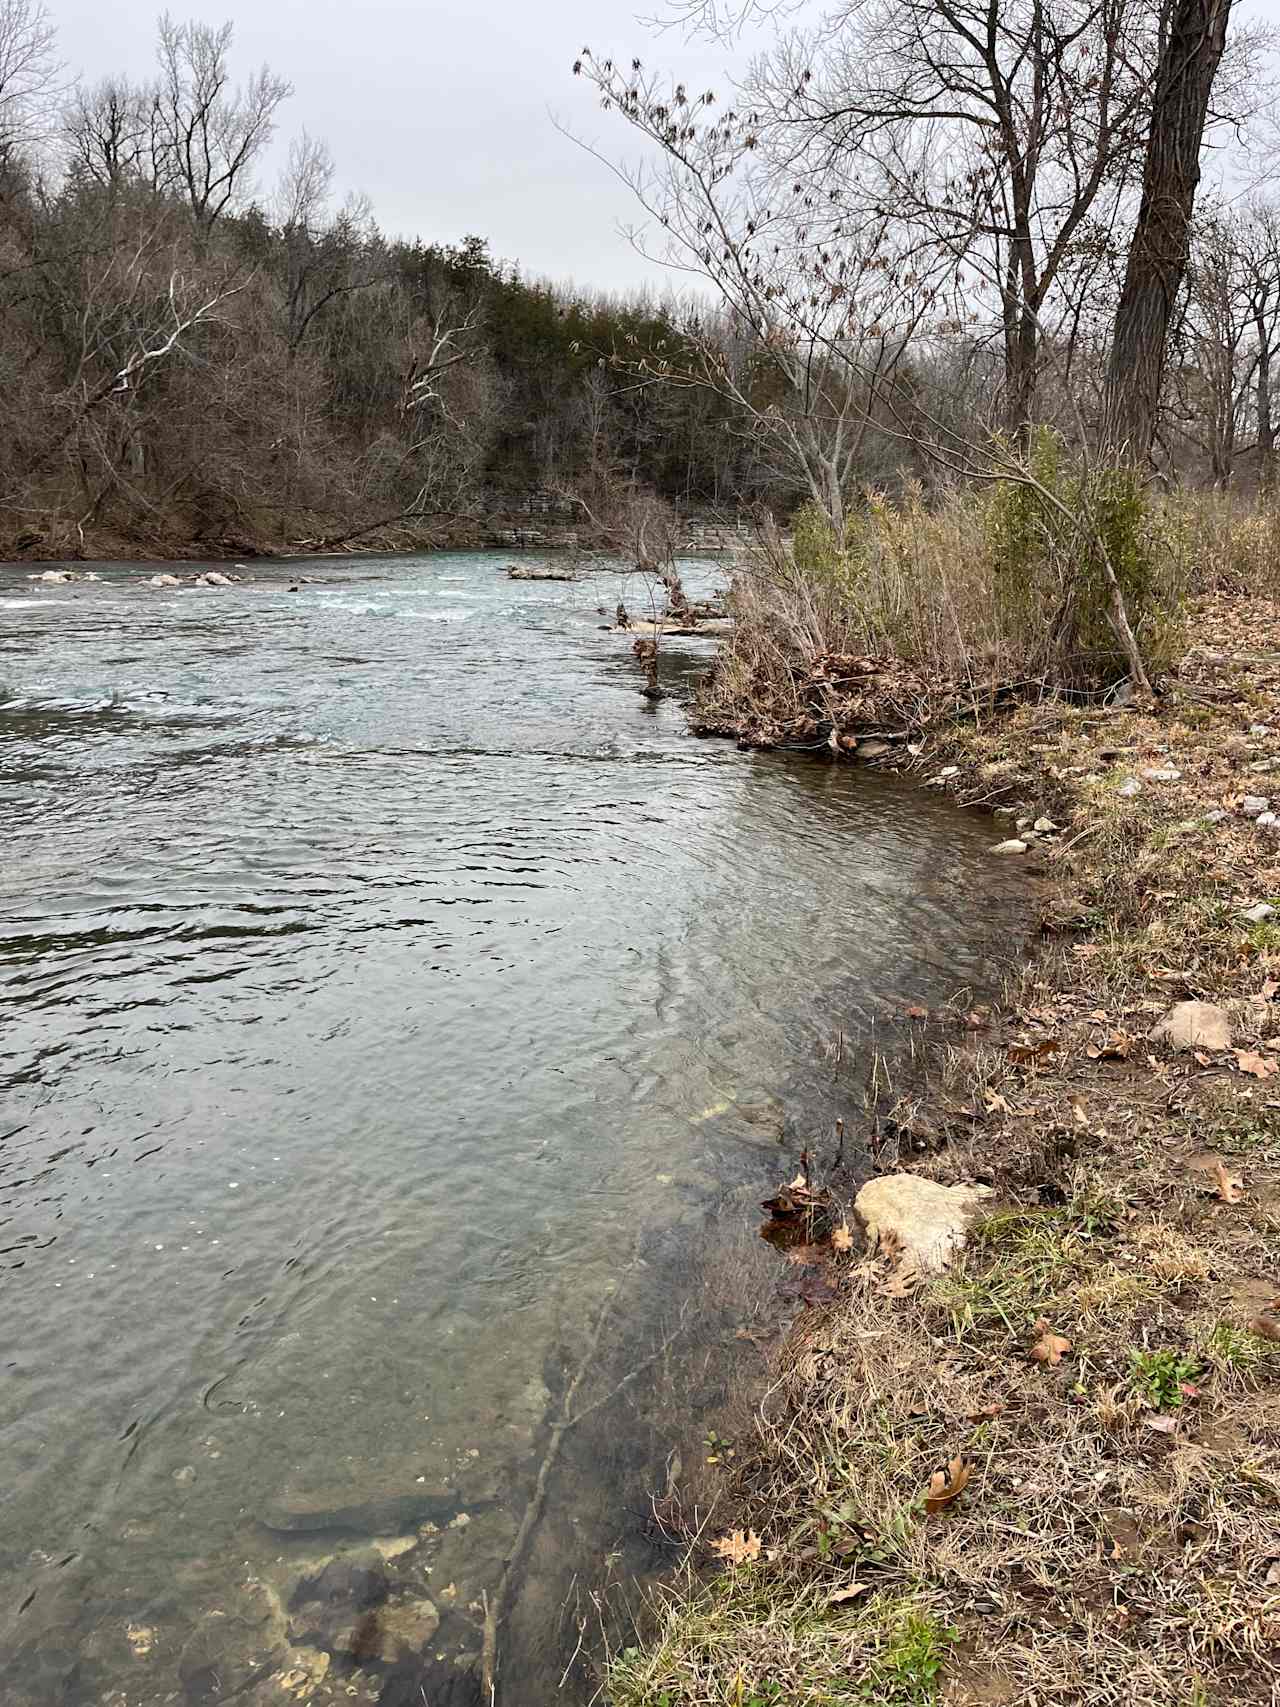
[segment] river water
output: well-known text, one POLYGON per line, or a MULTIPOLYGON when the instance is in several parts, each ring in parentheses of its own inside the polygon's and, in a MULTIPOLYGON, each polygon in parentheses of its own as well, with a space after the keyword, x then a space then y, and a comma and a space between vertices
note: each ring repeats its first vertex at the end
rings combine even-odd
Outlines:
MULTIPOLYGON (((640 585, 606 573, 572 585, 508 582, 492 553, 253 566, 238 587, 153 589, 139 566, 97 566, 98 581, 52 587, 0 568, 0 743, 5 901, 0 980, 0 1666, 6 1707, 151 1707, 173 1702, 471 1702, 487 1619, 499 1601, 499 1698, 510 1707, 586 1699, 592 1590, 665 1564, 646 1512, 726 1405, 736 1360, 755 1355, 749 1321, 782 1269, 755 1235, 756 1201, 842 1109, 854 1129, 859 1053, 885 1014, 988 980, 990 942, 1017 917, 1013 880, 988 857, 991 827, 891 779, 690 738, 676 697, 649 706, 624 640, 601 632, 597 606, 644 602, 640 585), (821 1048, 839 1027, 850 1037, 844 1086, 821 1048)), ((706 665, 708 642, 668 641, 663 668, 672 686, 706 665)), ((712 565, 687 564, 690 590, 715 579, 712 565)))

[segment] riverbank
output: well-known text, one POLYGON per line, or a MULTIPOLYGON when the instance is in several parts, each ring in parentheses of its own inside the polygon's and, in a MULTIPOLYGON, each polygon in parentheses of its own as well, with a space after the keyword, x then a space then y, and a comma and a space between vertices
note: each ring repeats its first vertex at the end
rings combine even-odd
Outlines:
MULTIPOLYGON (((70 522, 54 523, 43 529, 26 529, 0 541, 0 561, 15 563, 135 562, 156 564, 315 557, 327 555, 381 555, 440 550, 532 549, 556 552, 612 552, 613 544, 586 528, 535 515, 513 512, 426 518, 419 521, 393 521, 349 531, 312 536, 283 531, 278 534, 237 533, 195 538, 175 533, 123 533, 98 527, 79 533, 70 522)), ((691 555, 718 554, 739 550, 750 536, 745 520, 730 524, 714 517, 689 516, 679 550, 691 555)))
POLYGON ((888 1251, 803 1250, 836 1300, 803 1314, 775 1368, 754 1441, 735 1441, 735 1524, 699 1538, 644 1644, 615 1661, 609 1698, 618 1707, 839 1703, 1271 1703, 1280 1674, 1280 1093, 1280 798, 1280 604, 1215 593, 1190 605, 1188 650, 1155 710, 1026 704, 916 725, 881 761, 900 755, 927 784, 994 813, 992 844, 1043 870, 1042 947, 1011 973, 1004 999, 989 1011, 904 1012, 901 1025, 925 1034, 931 1069, 877 1126, 876 1169, 993 1188, 966 1251, 947 1273, 922 1276, 888 1251), (1174 1038, 1157 1035, 1173 1009, 1174 1038))

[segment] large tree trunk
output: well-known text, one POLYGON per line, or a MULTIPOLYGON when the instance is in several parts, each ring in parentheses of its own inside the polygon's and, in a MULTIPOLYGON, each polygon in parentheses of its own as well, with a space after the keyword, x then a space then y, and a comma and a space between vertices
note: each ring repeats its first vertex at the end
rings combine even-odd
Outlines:
POLYGON ((1117 311, 1107 381, 1105 428, 1110 448, 1136 462, 1146 462, 1154 439, 1170 324, 1188 260, 1190 221, 1200 174, 1200 157, 1209 99, 1223 51, 1233 0, 1171 0, 1168 34, 1157 72, 1139 213, 1129 250, 1122 294, 1117 311))

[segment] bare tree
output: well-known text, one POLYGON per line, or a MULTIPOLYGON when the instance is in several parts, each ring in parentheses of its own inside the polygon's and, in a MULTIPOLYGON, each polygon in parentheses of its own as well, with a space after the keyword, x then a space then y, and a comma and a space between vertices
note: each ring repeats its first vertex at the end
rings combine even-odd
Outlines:
POLYGON ((52 97, 56 92, 63 72, 57 54, 55 25, 43 0, 0 0, 0 161, 47 134, 52 97))
POLYGON ((1124 282, 1115 322, 1107 380, 1106 431, 1110 445, 1140 464, 1148 460, 1155 435, 1171 325, 1187 266, 1194 201, 1201 174, 1201 155, 1213 88, 1225 51, 1232 0, 1172 0, 1155 86, 1144 164, 1141 205, 1128 251, 1124 282))
POLYGON ((61 123, 62 138, 71 171, 106 188, 116 188, 140 175, 150 133, 148 96, 122 78, 108 77, 91 86, 78 86, 64 111, 61 123))
POLYGON ((1259 484, 1268 491, 1274 485, 1276 470, 1276 428, 1273 394, 1275 364, 1280 347, 1280 208, 1275 203, 1254 203, 1248 211, 1243 243, 1248 269, 1248 308, 1256 351, 1255 383, 1256 445, 1259 484))
POLYGON ((742 94, 759 147, 780 189, 790 185, 813 230, 831 241, 872 232, 890 218, 911 271, 949 287, 953 303, 987 321, 991 301, 1004 370, 1003 422, 1008 431, 1020 431, 1034 416, 1040 351, 1047 323, 1084 290, 1119 214, 1145 134, 1148 80, 1159 49, 1159 8, 1146 0, 853 0, 832 10, 810 31, 786 35, 754 64, 742 94))
POLYGON ((232 88, 227 60, 234 32, 230 21, 217 27, 191 22, 179 26, 167 12, 160 18, 157 54, 161 71, 152 98, 161 147, 175 187, 185 196, 198 226, 206 232, 247 192, 252 168, 271 136, 278 107, 292 92, 291 84, 264 65, 240 88, 232 88))
POLYGON ((1171 365, 1169 411, 1178 415, 1183 435, 1206 457, 1214 484, 1224 488, 1231 482, 1250 410, 1259 350, 1254 340, 1254 307, 1259 285, 1247 247, 1245 222, 1225 211, 1216 211, 1197 221, 1188 266, 1185 310, 1170 332, 1175 359, 1171 365))
MULTIPOLYGON (((809 206, 796 207, 767 175, 758 179, 745 170, 756 152, 757 134, 744 115, 712 116, 713 94, 691 97, 679 81, 667 88, 633 62, 628 70, 587 51, 574 68, 597 88, 606 109, 616 111, 657 153, 656 167, 614 168, 666 240, 656 258, 714 287, 723 318, 691 313, 655 348, 611 351, 612 358, 631 367, 637 385, 683 386, 712 391, 732 403, 737 425, 763 464, 805 490, 842 536, 850 496, 859 483, 863 456, 881 396, 934 305, 934 294, 896 249, 892 221, 885 215, 855 237, 843 232, 813 231, 809 206)), ((645 253, 645 236, 636 231, 632 241, 645 253)))

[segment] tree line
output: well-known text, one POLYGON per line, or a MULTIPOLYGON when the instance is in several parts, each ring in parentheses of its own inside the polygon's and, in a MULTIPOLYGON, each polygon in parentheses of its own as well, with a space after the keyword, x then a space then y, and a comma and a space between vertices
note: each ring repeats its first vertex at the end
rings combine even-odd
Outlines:
MULTIPOLYGON (((339 546, 362 537, 443 537, 504 511, 548 506, 608 528, 627 505, 760 507, 785 515, 809 499, 839 528, 866 490, 992 474, 991 446, 1014 458, 1036 425, 1177 479, 1269 484, 1276 453, 1272 386, 1280 324, 1280 212, 1266 194, 1196 196, 1206 140, 1257 125, 1268 99, 1265 41, 1230 25, 1230 0, 845 0, 812 27, 778 32, 729 101, 633 62, 582 54, 574 68, 647 149, 627 174, 647 222, 634 235, 698 280, 685 299, 595 294, 527 279, 474 236, 409 242, 385 237, 366 198, 334 198, 334 165, 324 141, 298 133, 272 186, 259 183, 292 87, 267 66, 236 79, 231 25, 160 18, 153 75, 68 81, 44 0, 0 1, 0 549, 82 550, 264 542, 339 546)), ((775 8, 754 0, 673 0, 685 25, 722 35, 775 8)))
POLYGON ((363 537, 463 537, 488 516, 536 504, 579 516, 607 490, 637 488, 684 507, 734 502, 753 484, 748 445, 729 429, 729 410, 715 393, 638 384, 628 365, 631 352, 680 346, 686 312, 643 292, 613 297, 531 280, 492 256, 484 239, 401 241, 383 235, 366 198, 334 199, 334 165, 324 141, 299 133, 273 186, 257 182, 292 89, 267 66, 235 80, 231 26, 160 18, 153 78, 65 82, 52 22, 39 0, 0 0, 0 549, 66 551, 280 543, 338 545, 363 537))

